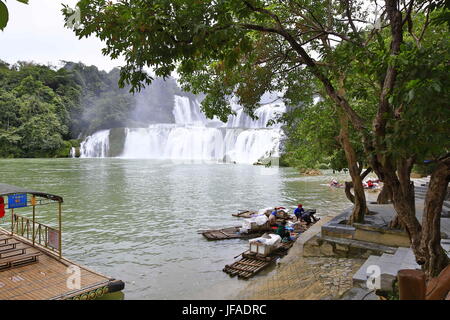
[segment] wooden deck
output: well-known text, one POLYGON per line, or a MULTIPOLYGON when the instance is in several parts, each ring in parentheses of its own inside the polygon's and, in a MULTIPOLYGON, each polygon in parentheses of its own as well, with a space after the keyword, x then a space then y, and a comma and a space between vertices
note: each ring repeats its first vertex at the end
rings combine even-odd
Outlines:
MULTIPOLYGON (((0 270, 0 300, 37 300, 60 299, 81 299, 83 300, 94 299, 108 293, 121 290, 123 289, 123 282, 115 280, 76 264, 64 258, 60 259, 43 248, 37 247, 32 247, 28 241, 17 236, 13 236, 12 241, 18 244, 15 246, 22 248, 31 248, 33 252, 39 251, 36 261, 27 262, 28 264, 20 266, 13 266, 6 269, 0 270), (68 272, 69 266, 75 266, 80 268, 81 289, 69 289, 67 284, 68 280, 72 273, 68 272)), ((0 237, 6 237, 10 234, 5 230, 0 228, 0 237)))

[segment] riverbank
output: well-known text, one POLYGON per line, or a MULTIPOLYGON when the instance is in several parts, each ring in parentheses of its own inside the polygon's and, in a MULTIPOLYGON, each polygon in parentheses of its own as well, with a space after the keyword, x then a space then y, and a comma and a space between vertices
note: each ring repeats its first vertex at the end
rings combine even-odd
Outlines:
POLYGON ((335 213, 330 213, 309 229, 297 240, 287 256, 280 260, 277 266, 271 273, 252 282, 237 295, 236 299, 268 300, 272 299, 283 300, 309 300, 332 299, 337 298, 352 287, 352 276, 360 267, 365 261, 365 259, 351 259, 328 257, 302 257, 304 244, 320 232, 322 225, 323 225, 339 214, 339 212, 335 213))
MULTIPOLYGON (((386 225, 395 216, 395 211, 392 205, 378 205, 370 204, 374 195, 370 193, 367 200, 372 215, 367 218, 366 224, 373 227, 346 226, 340 223, 351 213, 350 208, 340 213, 330 214, 303 234, 288 254, 268 276, 251 283, 237 295, 239 299, 288 299, 292 300, 327 299, 363 299, 361 295, 354 296, 355 291, 362 291, 366 299, 379 299, 375 294, 367 296, 368 290, 364 289, 367 275, 365 273, 368 266, 375 264, 381 269, 381 278, 382 289, 392 288, 391 282, 396 278, 399 269, 421 269, 416 263, 409 245, 408 237, 403 238, 394 230, 390 232, 377 229, 386 225), (343 294, 354 287, 353 293, 343 294), (345 233, 342 229, 356 229, 345 233)), ((422 220, 426 179, 416 179, 416 210, 418 221, 422 220)), ((442 241, 444 250, 448 250, 450 257, 450 244, 448 240, 450 233, 450 222, 443 213, 441 220, 442 241)))

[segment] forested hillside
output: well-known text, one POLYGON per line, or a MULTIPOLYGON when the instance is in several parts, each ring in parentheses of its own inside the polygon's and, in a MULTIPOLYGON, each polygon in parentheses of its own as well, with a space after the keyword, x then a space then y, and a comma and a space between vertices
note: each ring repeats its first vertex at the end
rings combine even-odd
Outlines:
POLYGON ((150 87, 135 95, 131 94, 128 88, 118 88, 119 70, 115 68, 109 72, 101 71, 94 66, 86 66, 81 63, 65 62, 62 68, 57 68, 25 62, 19 62, 13 65, 0 61, 0 157, 66 157, 71 147, 78 145, 79 139, 100 129, 129 126, 144 126, 152 121, 173 122, 172 110, 174 94, 182 94, 174 79, 164 80, 157 78, 150 87))

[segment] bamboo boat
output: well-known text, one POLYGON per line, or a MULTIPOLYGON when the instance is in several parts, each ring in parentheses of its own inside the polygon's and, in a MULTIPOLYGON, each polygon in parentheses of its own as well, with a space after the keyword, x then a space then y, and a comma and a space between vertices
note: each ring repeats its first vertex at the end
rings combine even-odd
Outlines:
MULTIPOLYGON (((254 230, 248 233, 239 233, 240 226, 230 227, 220 229, 206 230, 199 231, 205 238, 211 241, 233 239, 250 239, 258 237, 264 234, 265 232, 272 231, 273 227, 267 225, 263 225, 260 230, 254 230)), ((296 227, 295 232, 304 232, 306 224, 303 222, 295 225, 296 227)), ((282 222, 283 220, 288 221, 293 221, 294 218, 290 217, 286 218, 281 218, 277 217, 276 222, 278 224, 282 222)))
MULTIPOLYGON (((249 249, 241 254, 241 259, 231 264, 224 267, 223 271, 231 276, 231 277, 238 276, 239 279, 248 279, 252 277, 269 266, 273 263, 278 259, 286 255, 297 239, 301 235, 298 232, 294 240, 287 242, 281 243, 276 249, 266 256, 252 252, 249 249)), ((309 227, 313 225, 314 223, 307 225, 303 223, 295 230, 302 232, 306 231, 309 227)))
POLYGON ((231 216, 242 218, 251 218, 253 215, 258 214, 258 211, 250 210, 239 210, 238 213, 231 214, 233 215, 231 216))
POLYGON ((250 233, 239 233, 240 226, 235 226, 237 227, 232 227, 220 229, 212 230, 205 230, 200 233, 207 239, 211 241, 219 240, 236 239, 250 239, 258 237, 268 231, 268 229, 254 231, 250 233))

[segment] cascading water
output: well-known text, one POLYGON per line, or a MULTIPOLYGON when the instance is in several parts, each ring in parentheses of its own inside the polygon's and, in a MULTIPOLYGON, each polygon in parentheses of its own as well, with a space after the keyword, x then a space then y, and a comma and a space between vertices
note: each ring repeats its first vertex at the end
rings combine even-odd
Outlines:
POLYGON ((76 156, 76 148, 72 147, 71 147, 69 156, 72 158, 75 158, 76 156))
MULTIPOLYGON (((277 104, 270 104, 264 105, 255 111, 258 120, 251 119, 239 106, 234 106, 236 115, 230 116, 226 124, 216 119, 207 119, 201 111, 199 102, 186 97, 176 96, 173 112, 175 124, 153 124, 145 128, 126 128, 123 152, 120 157, 129 158, 220 161, 242 163, 254 163, 262 158, 279 156, 280 141, 283 134, 279 124, 266 128, 267 121, 274 119, 277 113, 283 113, 286 108, 277 104)), ((109 139, 109 130, 102 130, 86 138, 80 148, 81 157, 108 157, 109 139)))
POLYGON ((109 136, 110 130, 101 130, 92 135, 87 137, 80 145, 80 157, 84 158, 95 157, 105 157, 108 155, 109 143, 109 136))

